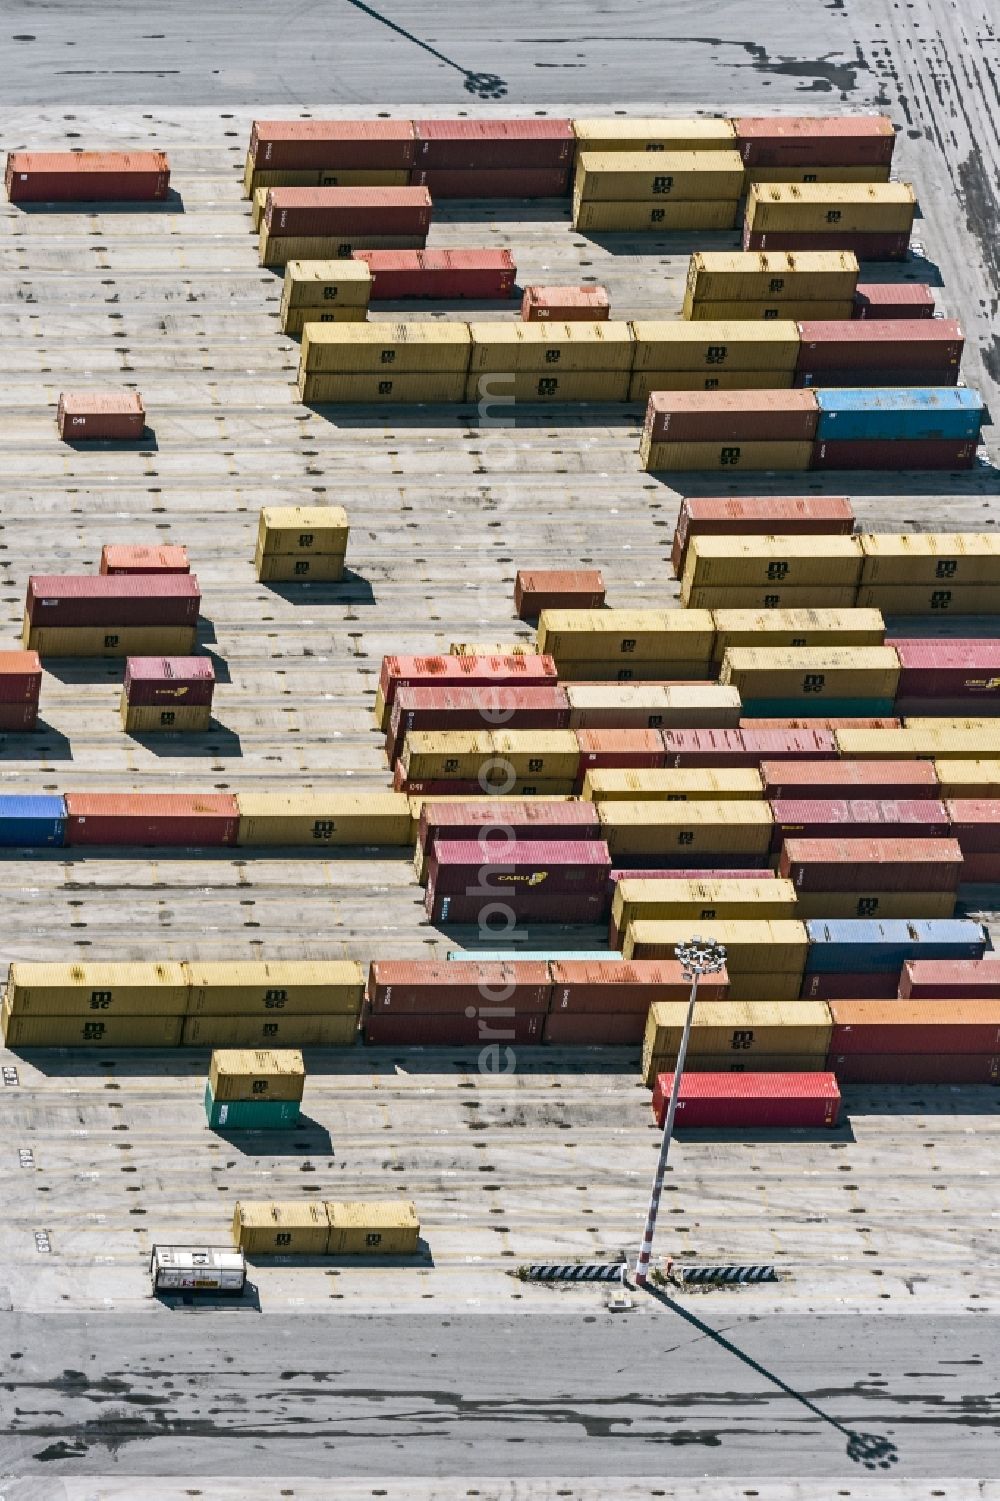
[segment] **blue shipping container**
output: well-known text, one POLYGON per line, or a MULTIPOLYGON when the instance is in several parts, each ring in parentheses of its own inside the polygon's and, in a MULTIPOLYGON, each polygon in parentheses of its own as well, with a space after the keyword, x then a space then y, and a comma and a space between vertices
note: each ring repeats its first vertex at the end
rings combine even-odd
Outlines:
POLYGON ((580 951, 563 950, 557 951, 526 951, 513 944, 507 950, 491 951, 465 950, 447 952, 447 959, 452 961, 508 962, 515 960, 519 962, 580 961, 596 962, 622 960, 622 953, 613 949, 580 951))
POLYGON ((816 389, 819 410, 817 440, 978 440, 984 417, 983 403, 979 394, 967 388, 935 386, 920 388, 886 388, 816 389))
POLYGON ((806 973, 889 973, 898 971, 907 959, 953 960, 983 958, 987 948, 985 929, 979 924, 964 918, 877 920, 863 919, 807 920, 806 925, 810 945, 806 965, 806 973))
POLYGON ((0 847, 20 847, 63 846, 66 817, 64 798, 54 795, 0 795, 0 847))

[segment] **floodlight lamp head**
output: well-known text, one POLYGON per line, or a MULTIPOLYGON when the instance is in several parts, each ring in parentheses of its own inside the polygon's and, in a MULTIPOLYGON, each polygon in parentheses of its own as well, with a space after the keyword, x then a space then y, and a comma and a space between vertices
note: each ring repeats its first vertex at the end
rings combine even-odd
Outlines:
POLYGON ((705 940, 695 936, 691 940, 675 946, 675 955, 682 967, 682 973, 686 979, 691 980, 721 971, 726 965, 726 950, 724 946, 712 940, 705 940))

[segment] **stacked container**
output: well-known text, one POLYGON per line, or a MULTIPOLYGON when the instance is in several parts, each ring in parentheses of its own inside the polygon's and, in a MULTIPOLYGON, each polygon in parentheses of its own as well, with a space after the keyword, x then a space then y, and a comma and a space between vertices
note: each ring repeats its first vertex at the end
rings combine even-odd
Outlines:
POLYGON ((146 416, 141 393, 129 390, 79 390, 60 393, 57 410, 57 425, 60 437, 67 442, 92 441, 121 441, 142 438, 145 432, 146 416))
POLYGON ((601 837, 596 808, 568 798, 514 800, 496 797, 484 797, 468 801, 426 800, 421 803, 418 816, 414 865, 418 883, 426 885, 429 860, 439 839, 454 842, 471 842, 499 829, 524 842, 533 840, 547 843, 580 841, 589 842, 601 837))
POLYGON ((725 648, 719 681, 739 690, 744 718, 793 718, 819 713, 840 716, 878 717, 892 714, 899 678, 899 660, 890 646, 854 644, 850 646, 732 646, 725 648))
MULTIPOLYGON (((642 1042, 649 1006, 654 1001, 687 1001, 690 985, 677 961, 626 963, 610 953, 603 961, 574 956, 552 960, 549 965, 552 987, 549 1013, 545 1020, 544 1041, 554 1045, 637 1045, 642 1042)), ((699 989, 703 1000, 724 1000, 728 992, 728 976, 724 970, 706 977, 699 989)))
POLYGON ((284 266, 289 260, 348 259, 355 249, 423 249, 431 223, 431 198, 425 187, 398 187, 277 187, 268 190, 261 221, 259 240, 259 259, 261 266, 284 266))
POLYGON ((939 614, 1000 614, 1000 538, 989 532, 929 533, 865 533, 860 540, 862 561, 857 604, 876 607, 889 615, 939 614))
POLYGON ((355 1043, 364 989, 364 975, 360 964, 345 960, 191 962, 186 967, 191 991, 181 1040, 185 1045, 243 1049, 264 1047, 349 1046, 355 1043))
POLYGON ((336 582, 342 580, 349 531, 347 513, 342 507, 313 506, 265 507, 260 511, 255 556, 256 577, 262 582, 288 582, 305 581, 336 582))
MULTIPOLYGON (((826 1070, 832 1028, 829 1009, 823 1001, 729 1001, 703 1001, 696 1008, 685 1067, 693 1072, 812 1072, 826 1070)), ((686 1002, 654 1002, 650 1009, 643 1042, 642 1072, 646 1086, 653 1089, 658 1075, 674 1071, 687 1011, 686 1002)))
POLYGON ((611 861, 607 844, 600 839, 581 841, 489 840, 482 836, 473 842, 437 838, 427 860, 425 911, 435 923, 478 923, 484 931, 495 916, 509 926, 511 919, 535 922, 595 923, 604 915, 611 861))
POLYGON ((731 152, 736 144, 734 124, 730 119, 697 117, 687 118, 632 117, 617 115, 612 117, 576 118, 572 121, 578 159, 583 153, 657 153, 653 158, 654 165, 662 154, 715 151, 731 152))
POLYGON ((738 535, 853 534, 855 520, 852 505, 846 497, 828 496, 767 496, 763 497, 685 497, 681 500, 672 546, 671 559, 676 577, 682 577, 687 548, 692 537, 699 535, 738 535))
POLYGON ((405 299, 504 299, 510 296, 515 286, 517 271, 511 251, 503 249, 362 250, 354 252, 354 259, 367 265, 371 276, 371 301, 393 301, 405 299))
POLYGON ((812 391, 758 390, 739 391, 654 391, 649 397, 640 446, 640 460, 648 471, 709 469, 772 470, 800 470, 808 468, 817 427, 816 401, 812 391))
POLYGON ((808 954, 802 984, 802 997, 860 997, 881 998, 895 996, 902 967, 907 961, 920 959, 953 961, 982 958, 987 948, 985 932, 980 924, 964 919, 854 919, 807 920, 808 954))
POLYGON ((368 266, 362 260, 293 260, 286 262, 280 309, 281 329, 291 335, 300 335, 306 322, 364 322, 367 317, 372 280, 368 266))
POLYGON ((387 656, 383 658, 374 708, 376 724, 383 733, 388 729, 396 692, 402 687, 459 686, 488 688, 506 686, 529 687, 556 686, 558 679, 556 664, 551 656, 527 653, 507 655, 387 656))
POLYGON ((537 647, 557 664, 560 681, 705 680, 715 677, 711 667, 714 638, 714 623, 708 610, 608 610, 596 611, 543 611, 538 622, 537 647))
POLYGON ((657 865, 666 868, 693 865, 736 867, 766 866, 771 845, 773 820, 769 805, 765 801, 703 799, 687 802, 614 800, 598 804, 598 817, 615 865, 657 865))
POLYGON ((829 1003, 833 1026, 828 1063, 842 1083, 926 1084, 1000 1084, 1000 1001, 993 999, 958 999, 834 1000, 829 1003))
POLYGON ((10 152, 6 162, 5 185, 10 202, 143 202, 163 200, 167 197, 170 173, 167 155, 158 151, 107 152, 97 151, 44 152, 10 152))
POLYGON ((308 120, 257 120, 253 121, 243 183, 245 197, 252 199, 256 190, 262 187, 374 186, 397 187, 407 186, 414 158, 414 131, 409 120, 308 120))
MULTIPOLYGON (((884 646, 885 626, 881 612, 873 608, 791 609, 770 608, 761 610, 721 609, 713 611, 716 632, 714 656, 720 670, 727 651, 741 649, 752 649, 771 653, 770 666, 776 666, 786 650, 864 648, 884 646)), ((811 686, 808 692, 824 692, 826 683, 811 686)), ((761 660, 757 664, 766 671, 769 662, 761 660)), ((899 665, 885 661, 891 671, 899 665)), ((799 683, 794 686, 797 695, 803 684, 799 683)))
MULTIPOLYGON (((852 317, 859 320, 872 319, 924 319, 933 317, 935 313, 935 300, 931 286, 914 283, 859 283, 855 289, 852 317)), ((815 315, 807 313, 800 316, 811 317, 815 315)))
POLYGON ((289 1128, 298 1124, 306 1070, 299 1050, 213 1050, 204 1099, 206 1115, 210 1128, 225 1130, 259 1130, 289 1128))
POLYGON ((896 138, 893 123, 886 115, 852 114, 827 117, 797 117, 791 116, 739 117, 733 121, 736 144, 747 170, 748 181, 808 182, 825 180, 830 172, 834 181, 887 181, 896 138))
POLYGON ((487 962, 474 956, 465 964, 452 964, 429 961, 375 961, 370 966, 362 1026, 365 1043, 372 1045, 472 1045, 540 1043, 552 988, 547 963, 534 960, 487 962))
MULTIPOLYGON (((862 548, 859 539, 843 535, 711 536, 695 537, 688 548, 681 585, 681 601, 691 609, 779 609, 841 608, 855 606, 862 569, 862 548)), ((879 607, 875 599, 861 602, 879 607)))
POLYGON ((852 251, 859 260, 903 260, 907 255, 916 209, 914 189, 907 183, 832 182, 820 183, 752 182, 747 193, 742 249, 756 251, 852 251))
POLYGON ((129 657, 126 666, 120 708, 123 731, 134 734, 161 731, 207 731, 211 724, 215 676, 213 664, 208 658, 190 657, 129 657))
MULTIPOLYGON (((735 320, 712 322, 637 320, 631 324, 635 340, 635 355, 628 399, 646 402, 653 392, 690 391, 708 392, 763 389, 769 391, 792 388, 800 341, 796 323, 790 318, 755 322, 735 320)), ((709 458, 702 467, 718 467, 709 458)))
POLYGON ((471 349, 469 325, 459 322, 328 324, 306 323, 302 337, 298 382, 299 399, 308 403, 337 402, 460 402, 464 399, 471 349))
POLYGON ((539 117, 523 119, 427 119, 414 121, 415 158, 410 182, 427 188, 435 198, 533 198, 563 196, 567 192, 575 142, 569 119, 539 117))
POLYGON ((743 166, 735 149, 656 152, 595 151, 588 149, 577 154, 573 196, 573 226, 579 231, 629 231, 728 230, 737 225, 739 201, 743 191, 743 166))
POLYGON ((680 878, 668 880, 626 876, 615 881, 611 917, 611 931, 615 935, 626 931, 631 923, 638 921, 778 920, 795 919, 797 899, 795 888, 790 881, 774 879, 769 871, 764 879, 754 879, 755 871, 747 870, 744 877, 696 880, 680 878))
POLYGON ((719 252, 695 252, 690 259, 683 306, 683 317, 696 321, 712 321, 796 319, 833 319, 853 317, 859 268, 857 258, 851 251, 773 252, 719 252))
POLYGON ((564 401, 626 401, 634 353, 631 325, 624 321, 589 321, 567 322, 474 322, 469 325, 471 341, 469 370, 465 400, 564 401))
MULTIPOLYGON (((795 375, 795 386, 834 388, 948 387, 957 385, 964 346, 964 334, 957 320, 935 319, 872 319, 859 322, 827 321, 801 321, 798 326, 801 341, 795 375)), ((912 437, 919 442, 922 436, 920 417, 928 405, 926 398, 895 409, 911 414, 912 437)), ((973 399, 966 405, 975 406, 974 393, 964 393, 973 399)), ((827 409, 838 411, 835 400, 827 409)), ((952 406, 945 402, 944 411, 952 411, 952 406)))
POLYGON ((0 651, 0 732, 33 731, 36 727, 42 677, 41 662, 37 651, 0 651))
MULTIPOLYGON (((816 393, 818 408, 817 433, 811 464, 814 469, 849 468, 967 468, 973 465, 986 412, 980 394, 967 388, 949 389, 943 382, 925 387, 872 389, 854 385, 844 389, 819 389, 816 393)), ((944 352, 960 352, 961 340, 946 340, 935 347, 944 352)), ((941 320, 934 320, 930 328, 945 327, 941 320)), ((877 323, 860 326, 877 329, 877 323)))
POLYGON ((394 700, 385 745, 388 764, 394 766, 407 736, 417 731, 474 731, 499 725, 511 730, 561 730, 571 725, 572 715, 567 690, 557 686, 527 687, 432 687, 399 688, 394 700))
POLYGON ((896 711, 904 715, 935 716, 991 715, 1000 714, 1000 638, 893 638, 889 643, 896 653, 901 666, 896 711))
MULTIPOLYGON (((715 919, 699 922, 698 937, 720 943, 725 947, 731 999, 794 1001, 801 993, 809 943, 806 926, 798 920, 715 919)), ((641 920, 632 924, 624 935, 623 954, 626 959, 672 959, 676 957, 676 947, 689 941, 692 935, 690 920, 641 920)))
POLYGON ((97 575, 29 576, 23 631, 24 646, 42 655, 108 657, 162 653, 166 655, 188 654, 194 647, 201 597, 196 575, 159 573, 145 576, 97 575))
POLYGON ((410 802, 404 795, 386 791, 360 792, 332 792, 303 790, 286 792, 241 791, 238 796, 239 820, 236 842, 241 847, 287 847, 320 850, 331 847, 356 847, 371 848, 407 846, 412 842, 410 802))
POLYGON ((580 754, 575 734, 571 730, 538 731, 528 730, 482 731, 415 731, 406 736, 393 773, 395 791, 459 797, 498 793, 502 795, 568 794, 575 790, 580 754))
MULTIPOLYGON (((870 809, 863 804, 849 804, 838 820, 835 813, 830 823, 839 825, 838 835, 829 827, 830 837, 811 837, 807 825, 802 837, 785 834, 778 862, 779 873, 791 881, 798 896, 800 915, 805 918, 876 918, 941 919, 953 916, 957 890, 962 878, 963 852, 957 840, 947 837, 904 837, 902 823, 895 822, 900 837, 892 837, 892 824, 885 828, 885 837, 853 837, 861 831, 845 814, 853 807, 872 819, 870 827, 880 827, 878 803, 870 809)), ((926 827, 919 810, 935 811, 934 803, 917 800, 912 808, 913 828, 926 827)), ((937 826, 942 833, 947 827, 946 816, 937 826)))
POLYGON ((103 1046, 108 1047, 167 1047, 179 1044, 190 989, 182 963, 61 964, 14 961, 10 967, 2 1013, 3 1037, 7 1048, 103 1046))

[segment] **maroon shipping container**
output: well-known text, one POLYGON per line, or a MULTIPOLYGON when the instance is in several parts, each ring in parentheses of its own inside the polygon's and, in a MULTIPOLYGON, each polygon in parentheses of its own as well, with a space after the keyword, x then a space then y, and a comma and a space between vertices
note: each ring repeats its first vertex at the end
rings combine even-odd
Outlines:
POLYGON ((426 189, 418 187, 356 187, 298 188, 291 187, 269 189, 262 226, 274 236, 314 236, 347 234, 415 236, 426 235, 431 223, 431 198, 426 189))
POLYGON ((483 962, 470 961, 460 964, 432 961, 387 960, 371 962, 366 990, 368 1014, 465 1014, 467 1008, 510 1007, 519 1014, 548 1011, 552 987, 547 964, 539 961, 483 962))
MULTIPOLYGON (((975 701, 977 709, 985 700, 1000 703, 1000 638, 940 639, 890 638, 885 643, 896 651, 901 667, 898 691, 900 699, 964 699, 967 711, 975 701)), ((927 714, 929 706, 919 711, 927 714)))
POLYGON ((956 365, 949 367, 866 367, 850 366, 843 368, 800 369, 793 377, 793 387, 798 388, 832 388, 953 387, 958 386, 960 367, 956 365))
POLYGON ((616 769, 658 769, 666 766, 666 756, 661 731, 648 729, 620 730, 577 730, 576 734, 581 756, 577 781, 577 790, 581 790, 586 771, 593 768, 616 769))
POLYGON ((425 250, 355 250, 353 258, 367 263, 371 272, 370 301, 391 301, 412 298, 447 299, 485 299, 509 297, 514 289, 518 271, 510 250, 476 249, 425 250))
POLYGON ((564 925, 594 925, 602 922, 605 912, 604 897, 591 895, 547 894, 534 892, 511 896, 502 890, 492 897, 438 894, 432 903, 425 901, 425 909, 431 921, 441 924, 463 924, 478 925, 483 939, 508 940, 511 922, 536 923, 556 923, 564 925))
POLYGON ((646 1011, 636 1012, 619 1011, 610 1013, 590 1012, 555 1012, 545 1017, 543 1041, 554 1046, 639 1046, 643 1040, 646 1022, 646 1011))
POLYGON ((962 876, 962 852, 956 840, 949 838, 928 838, 897 838, 786 839, 778 861, 778 875, 792 880, 797 890, 804 892, 951 892, 957 890, 962 876))
POLYGON ((777 759, 836 759, 839 751, 832 731, 797 731, 742 729, 738 730, 661 730, 667 767, 758 767, 762 761, 777 759))
POLYGON ((945 806, 951 821, 951 832, 965 856, 979 854, 1000 855, 1000 799, 957 799, 946 801, 945 806))
POLYGON ((858 283, 855 290, 853 318, 858 319, 900 319, 929 318, 934 316, 935 302, 931 288, 925 284, 892 282, 894 283, 858 283))
POLYGON ((524 289, 521 306, 521 319, 526 322, 545 321, 569 322, 576 321, 607 321, 611 315, 610 299, 607 288, 597 285, 558 286, 528 285, 524 289))
POLYGON ((1000 1000, 1000 955, 979 960, 909 960, 904 963, 898 986, 898 994, 901 999, 963 1000, 967 999, 1000 1000))
POLYGON ((606 595, 603 575, 597 570, 519 570, 515 578, 514 601, 516 613, 521 620, 536 620, 542 611, 548 609, 590 609, 604 607, 606 595))
POLYGON ((895 134, 891 120, 885 115, 848 115, 829 117, 796 117, 792 116, 740 117, 735 120, 736 143, 745 164, 749 167, 886 165, 892 162, 895 134))
MULTIPOLYGON (((523 686, 553 684, 559 679, 556 664, 550 655, 482 656, 383 656, 379 687, 387 711, 391 709, 397 690, 403 686, 424 687, 436 684, 449 684, 487 687, 492 685, 515 684, 523 686)), ((387 713, 381 728, 388 728, 387 713)))
POLYGON ((483 832, 489 841, 489 831, 511 830, 526 839, 585 841, 599 837, 600 823, 595 804, 580 802, 547 802, 496 797, 487 804, 456 801, 449 803, 424 803, 420 811, 417 844, 427 856, 432 852, 436 841, 442 837, 452 842, 476 842, 483 832))
POLYGON ((544 1013, 502 1014, 506 1008, 481 1003, 478 1013, 470 1017, 463 1014, 415 1014, 373 1013, 363 1017, 363 1036, 366 1044, 377 1046, 477 1046, 481 1048, 503 1048, 507 1045, 541 1043, 544 1013))
POLYGON ((853 251, 859 261, 901 261, 906 259, 909 251, 909 235, 906 231, 877 233, 853 232, 751 231, 744 225, 742 244, 743 250, 760 251, 853 251))
POLYGON ((255 170, 292 169, 405 169, 413 165, 415 151, 415 137, 411 120, 254 120, 251 127, 250 152, 255 170))
POLYGON ((788 719, 758 718, 740 719, 739 729, 821 730, 854 729, 897 729, 902 727, 902 719, 882 717, 868 718, 818 718, 788 719))
POLYGON ((158 626, 191 625, 198 620, 201 597, 197 577, 193 575, 106 576, 102 575, 30 575, 26 603, 27 617, 32 626, 114 626, 149 625, 158 626))
POLYGON ((844 760, 830 762, 763 761, 760 768, 767 799, 822 799, 839 797, 874 796, 912 800, 918 798, 938 800, 939 786, 933 762, 929 760, 891 761, 844 760))
POLYGON ((796 364, 796 370, 848 370, 852 368, 899 369, 914 367, 923 371, 956 368, 960 365, 965 341, 960 323, 956 320, 915 320, 828 321, 797 321, 801 341, 796 364))
POLYGON ((808 973, 804 976, 800 995, 800 999, 893 999, 896 995, 899 975, 895 972, 847 972, 843 973, 808 973))
POLYGON ((842 1084, 934 1084, 943 1085, 1000 1083, 1000 1055, 890 1054, 837 1054, 831 1051, 826 1062, 842 1084))
POLYGON ((818 404, 814 393, 805 390, 753 389, 716 391, 655 391, 649 397, 643 430, 653 442, 670 441, 686 442, 773 441, 804 442, 815 439, 818 423, 818 404))
POLYGON ((1000 884, 1000 852, 973 852, 965 856, 962 878, 963 884, 1000 884))
POLYGON ((17 732, 32 731, 36 728, 38 707, 37 702, 33 701, 20 702, 0 701, 0 731, 9 732, 17 732))
POLYGON ((897 998, 890 1001, 832 1000, 830 1010, 834 1025, 830 1047, 831 1053, 839 1055, 858 1054, 1000 1054, 1000 1001, 987 999, 919 1000, 897 998))
POLYGON ((135 391, 117 390, 85 390, 60 393, 57 410, 57 425, 60 436, 66 441, 95 440, 124 440, 141 438, 145 430, 146 415, 141 394, 135 391))
POLYGON ((103 547, 99 572, 103 575, 149 574, 153 573, 186 574, 191 571, 186 547, 171 545, 158 546, 123 544, 107 544, 103 547))
POLYGON ((990 697, 979 700, 967 697, 931 699, 920 697, 896 698, 893 705, 898 709, 904 720, 914 717, 939 717, 944 719, 969 717, 970 712, 978 716, 987 717, 1000 714, 1000 700, 990 697))
MULTIPOLYGON (((833 1073, 819 1071, 812 1073, 731 1073, 693 1072, 682 1078, 675 1121, 676 1128, 792 1128, 833 1127, 837 1125, 841 1096, 833 1073)), ((657 1125, 663 1127, 674 1082, 674 1073, 657 1074, 652 1100, 653 1115, 657 1125)))
POLYGON ((839 828, 848 838, 947 838, 951 831, 949 816, 943 803, 935 799, 781 799, 771 800, 774 825, 772 849, 777 852, 787 838, 830 839, 839 828))
MULTIPOLYGON (((685 978, 678 961, 589 961, 568 959, 550 962, 549 968, 552 984, 550 1005, 553 1012, 610 1014, 615 1012, 639 1015, 644 1023, 651 1003, 655 1001, 688 1001, 691 981, 685 978)), ((729 982, 728 975, 725 970, 705 978, 698 986, 701 1000, 725 1000, 728 994, 729 982)))
POLYGON ((65 795, 67 813, 66 840, 67 845, 212 847, 235 845, 239 821, 237 799, 230 794, 138 793, 69 793, 65 795))
MULTIPOLYGON (((510 170, 569 167, 574 157, 575 137, 571 121, 563 118, 463 119, 426 119, 414 121, 417 168, 490 173, 500 170, 510 170)), ((469 196, 487 196, 481 192, 469 196)))
POLYGON ((42 672, 40 657, 36 651, 0 651, 0 705, 37 705, 41 688, 42 672))
POLYGON ((434 199, 529 199, 567 196, 570 188, 570 166, 494 169, 471 168, 464 170, 414 169, 410 175, 410 184, 426 189, 434 199))
POLYGON ((965 470, 973 467, 976 459, 977 443, 973 440, 851 440, 818 442, 814 444, 811 465, 814 470, 860 470, 865 469, 898 471, 909 470, 965 470))
POLYGON ((126 662, 124 681, 125 697, 130 706, 208 706, 212 705, 215 682, 214 666, 209 659, 201 657, 129 657, 126 662))
POLYGON ((428 858, 427 906, 442 895, 476 896, 481 899, 503 899, 510 894, 528 897, 542 894, 563 896, 598 895, 603 903, 607 876, 611 863, 607 845, 603 840, 481 840, 459 841, 438 837, 428 858))
POLYGON ((688 497, 681 500, 672 549, 672 560, 676 576, 681 576, 690 538, 697 535, 774 535, 825 534, 848 535, 853 533, 855 520, 851 503, 846 497, 765 496, 761 497, 688 497))
POLYGON ((12 152, 7 157, 5 181, 8 198, 13 203, 38 202, 140 202, 161 200, 167 197, 170 173, 167 156, 160 151, 109 152, 12 152))
POLYGON ((480 687, 434 686, 399 689, 394 699, 386 742, 386 755, 391 766, 402 750, 405 735, 412 731, 516 730, 527 729, 553 730, 567 728, 570 720, 570 706, 565 690, 558 686, 491 685, 480 687))

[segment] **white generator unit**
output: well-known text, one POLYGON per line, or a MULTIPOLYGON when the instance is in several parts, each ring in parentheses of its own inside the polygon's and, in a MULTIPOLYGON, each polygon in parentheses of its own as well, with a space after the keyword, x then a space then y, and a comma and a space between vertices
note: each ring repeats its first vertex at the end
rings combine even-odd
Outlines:
POLYGON ((153 1245, 149 1268, 153 1293, 168 1292, 216 1292, 238 1295, 244 1291, 246 1279, 246 1262, 243 1250, 229 1248, 153 1245))

